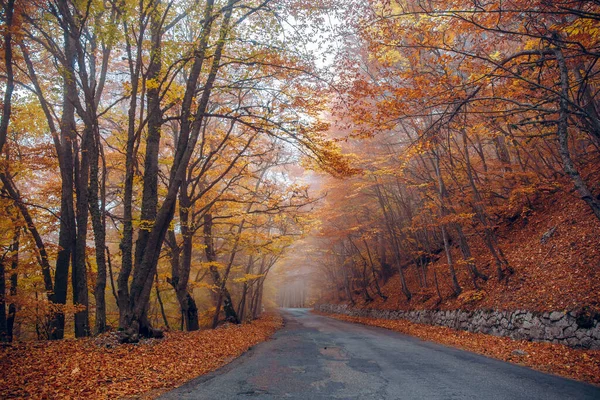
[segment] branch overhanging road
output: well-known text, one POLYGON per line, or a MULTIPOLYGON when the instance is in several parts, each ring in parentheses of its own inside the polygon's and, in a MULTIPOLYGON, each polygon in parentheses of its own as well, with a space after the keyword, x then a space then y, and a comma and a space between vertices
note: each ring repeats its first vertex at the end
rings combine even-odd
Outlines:
POLYGON ((267 399, 289 398, 294 399, 542 399, 600 399, 600 388, 571 380, 546 374, 472 353, 429 342, 380 328, 364 326, 313 314, 307 309, 287 309, 283 311, 286 326, 275 334, 272 340, 258 345, 238 359, 217 371, 193 380, 161 397, 162 400, 179 399, 236 399, 248 397, 267 399))

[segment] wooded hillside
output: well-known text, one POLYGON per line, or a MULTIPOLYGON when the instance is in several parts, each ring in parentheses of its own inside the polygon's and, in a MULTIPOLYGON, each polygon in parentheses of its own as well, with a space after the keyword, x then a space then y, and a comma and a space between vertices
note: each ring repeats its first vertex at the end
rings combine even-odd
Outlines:
POLYGON ((597 2, 545 1, 472 2, 458 1, 374 2, 352 13, 357 40, 349 41, 340 65, 344 88, 334 109, 339 134, 346 138, 342 146, 362 173, 346 181, 330 179, 324 184, 329 195, 321 212, 321 235, 313 243, 323 260, 318 267, 324 301, 345 302, 377 308, 474 308, 560 310, 599 306, 598 241, 600 190, 599 150, 598 51, 600 37, 597 2))

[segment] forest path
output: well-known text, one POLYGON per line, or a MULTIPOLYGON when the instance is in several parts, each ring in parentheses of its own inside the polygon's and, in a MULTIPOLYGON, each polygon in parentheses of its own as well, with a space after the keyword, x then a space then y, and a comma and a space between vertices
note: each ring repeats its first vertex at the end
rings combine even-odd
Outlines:
POLYGON ((312 314, 309 309, 284 309, 285 326, 270 341, 260 344, 235 361, 213 373, 195 379, 161 397, 162 400, 177 399, 236 399, 248 397, 264 399, 286 398, 297 399, 547 399, 600 399, 600 388, 539 372, 472 353, 424 341, 385 329, 360 325, 312 314))

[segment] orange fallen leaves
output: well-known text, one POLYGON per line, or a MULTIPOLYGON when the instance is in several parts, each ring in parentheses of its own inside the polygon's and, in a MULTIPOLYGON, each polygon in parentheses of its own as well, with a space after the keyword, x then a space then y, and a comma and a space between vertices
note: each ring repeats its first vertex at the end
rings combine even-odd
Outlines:
MULTIPOLYGON (((500 281, 495 277, 494 264, 482 238, 473 237, 470 242, 474 260, 479 269, 492 278, 479 284, 481 291, 475 295, 472 279, 467 269, 461 266, 457 267, 457 277, 466 295, 457 297, 453 295, 445 256, 428 265, 428 288, 422 288, 413 265, 408 266, 405 271, 407 285, 415 296, 408 302, 402 292, 398 275, 392 277, 380 287, 387 300, 376 297, 370 303, 355 295, 356 307, 390 310, 414 310, 431 309, 454 310, 475 310, 479 309, 544 311, 575 311, 585 306, 600 307, 600 276, 597 269, 600 264, 600 235, 596 235, 600 227, 600 223, 583 202, 574 201, 574 197, 558 192, 554 194, 542 196, 537 200, 535 210, 530 211, 527 216, 512 223, 506 222, 498 227, 500 246, 515 272, 506 280, 500 281), (439 304, 433 281, 433 270, 437 271, 443 301, 439 304), (540 239, 551 227, 557 227, 555 234, 544 243, 540 239)), ((331 291, 321 298, 319 303, 346 303, 345 294, 331 291)), ((458 247, 451 249, 455 261, 462 258, 458 247)))
POLYGON ((20 343, 0 349, 0 367, 2 371, 0 379, 0 398, 79 398, 110 399, 133 396, 154 397, 195 377, 212 371, 226 364, 242 354, 252 346, 265 340, 282 325, 280 316, 268 315, 249 324, 223 326, 217 329, 192 332, 166 332, 163 340, 147 340, 137 344, 112 345, 107 341, 97 338, 43 342, 20 343))
POLYGON ((376 319, 315 312, 319 314, 345 321, 380 327, 417 337, 429 341, 435 342, 470 351, 501 360, 526 366, 541 371, 595 384, 600 385, 600 350, 585 350, 575 349, 559 344, 533 342, 464 331, 456 330, 450 328, 413 323, 406 320, 394 320, 376 319), (514 354, 515 350, 520 350, 526 353, 522 355, 514 354))

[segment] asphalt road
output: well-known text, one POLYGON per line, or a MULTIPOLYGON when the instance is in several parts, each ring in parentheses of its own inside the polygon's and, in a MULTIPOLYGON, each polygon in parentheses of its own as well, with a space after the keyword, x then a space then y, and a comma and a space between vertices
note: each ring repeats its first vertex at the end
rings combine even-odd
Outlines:
POLYGON ((600 399, 600 388, 542 373, 475 354, 424 341, 392 331, 350 323, 312 314, 308 309, 285 309, 283 313, 286 325, 269 341, 258 345, 235 361, 215 372, 198 378, 164 395, 159 399, 238 399, 248 397, 263 399, 469 399, 600 399))

